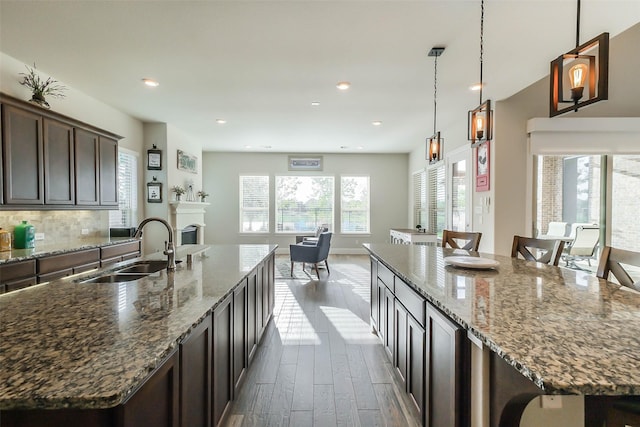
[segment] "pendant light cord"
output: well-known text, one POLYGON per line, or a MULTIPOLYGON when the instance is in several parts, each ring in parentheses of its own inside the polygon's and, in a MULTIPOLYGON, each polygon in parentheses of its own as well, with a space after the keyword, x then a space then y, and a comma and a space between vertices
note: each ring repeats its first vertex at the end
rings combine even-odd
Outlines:
POLYGON ((435 135, 437 130, 436 122, 437 114, 437 67, 438 55, 435 56, 434 67, 434 124, 434 128, 433 135, 435 135))
POLYGON ((479 105, 482 105, 483 93, 483 45, 484 39, 483 41, 484 25, 484 0, 481 0, 481 12, 480 35, 480 92, 479 90, 480 101, 479 105))
POLYGON ((576 48, 580 46, 579 40, 580 36, 580 16, 581 4, 581 0, 577 0, 577 15, 576 34, 576 48))

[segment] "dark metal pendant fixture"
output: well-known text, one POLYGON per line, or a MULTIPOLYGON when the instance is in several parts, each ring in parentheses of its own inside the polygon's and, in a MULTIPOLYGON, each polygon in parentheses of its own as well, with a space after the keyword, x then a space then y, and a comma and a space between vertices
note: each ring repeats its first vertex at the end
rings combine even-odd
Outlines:
POLYGON ((605 32, 581 45, 579 41, 580 31, 580 0, 577 1, 576 48, 560 56, 551 62, 550 79, 550 118, 571 111, 576 111, 580 108, 608 98, 609 33, 605 32))
POLYGON ((472 147, 478 146, 492 139, 492 117, 491 104, 490 100, 483 101, 483 52, 484 14, 484 0, 481 3, 480 41, 480 87, 479 91, 480 95, 480 105, 473 110, 469 111, 468 120, 468 138, 471 142, 472 147))
POLYGON ((435 58, 434 65, 434 128, 433 135, 426 140, 426 145, 427 159, 430 164, 434 164, 443 159, 443 150, 444 138, 441 138, 441 135, 437 128, 437 61, 439 56, 441 56, 445 49, 444 47, 433 47, 427 55, 435 58))

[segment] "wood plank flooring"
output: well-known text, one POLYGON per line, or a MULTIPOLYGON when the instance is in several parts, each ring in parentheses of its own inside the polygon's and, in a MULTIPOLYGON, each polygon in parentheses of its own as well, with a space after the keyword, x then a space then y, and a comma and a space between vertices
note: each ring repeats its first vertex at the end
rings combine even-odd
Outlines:
POLYGON ((240 393, 236 398, 225 421, 227 426, 420 426, 416 411, 397 378, 378 338, 372 334, 369 322, 369 257, 362 255, 339 255, 329 257, 330 276, 325 269, 320 269, 320 281, 308 266, 306 275, 296 263, 295 279, 289 278, 289 257, 276 256, 276 279, 274 319, 269 325, 240 393))

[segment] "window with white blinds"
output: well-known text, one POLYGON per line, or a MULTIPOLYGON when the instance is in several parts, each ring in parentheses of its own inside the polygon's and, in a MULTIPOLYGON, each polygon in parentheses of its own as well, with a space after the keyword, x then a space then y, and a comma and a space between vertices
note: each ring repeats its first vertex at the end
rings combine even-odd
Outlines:
POLYGON ((413 210, 414 218, 414 226, 419 225, 423 228, 427 228, 427 212, 428 208, 427 197, 427 186, 426 184, 427 174, 425 170, 413 174, 414 212, 413 210))
POLYGON ((369 176, 341 176, 341 233, 370 233, 370 201, 369 176))
POLYGON ((333 230, 334 206, 334 176, 276 176, 275 187, 276 198, 275 200, 276 232, 281 233, 315 232, 318 227, 326 224, 329 230, 333 230))
POLYGON ((429 203, 428 212, 429 218, 427 230, 432 233, 436 233, 438 237, 442 237, 442 232, 445 227, 446 221, 446 191, 445 168, 444 162, 441 162, 440 164, 428 170, 428 195, 429 203))
POLYGON ((269 176, 240 176, 240 232, 247 233, 265 233, 269 231, 269 176))
POLYGON ((137 211, 137 206, 138 202, 137 197, 138 180, 137 179, 138 159, 135 154, 119 149, 118 156, 118 203, 119 209, 109 211, 109 228, 122 227, 133 227, 138 224, 137 211))

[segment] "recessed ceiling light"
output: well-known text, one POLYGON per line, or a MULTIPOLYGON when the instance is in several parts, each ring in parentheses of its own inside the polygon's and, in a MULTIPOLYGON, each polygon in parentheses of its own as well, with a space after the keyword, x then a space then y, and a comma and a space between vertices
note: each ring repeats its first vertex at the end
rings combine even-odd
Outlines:
POLYGON ((357 146, 358 151, 359 150, 361 150, 365 147, 361 146, 357 146))
POLYGON ((217 120, 216 118, 216 123, 219 124, 225 124, 228 122, 225 119, 219 118, 217 120))
POLYGON ((154 80, 145 78, 146 79, 142 79, 143 82, 146 86, 151 87, 155 87, 159 86, 159 82, 158 82, 154 80))
POLYGON ((469 87, 470 90, 475 91, 479 91, 483 85, 479 83, 477 83, 469 87))
POLYGON ((250 145, 246 145, 245 144, 244 149, 249 149, 253 147, 250 145))
POLYGON ((377 120, 376 120, 372 122, 372 125, 375 126, 379 126, 383 123, 381 121, 377 120))
POLYGON ((340 90, 344 90, 342 91, 349 89, 351 85, 351 83, 347 81, 341 81, 336 84, 336 87, 340 90))
POLYGON ((311 106, 319 106, 320 104, 321 103, 317 101, 313 101, 312 103, 311 101, 311 106))

